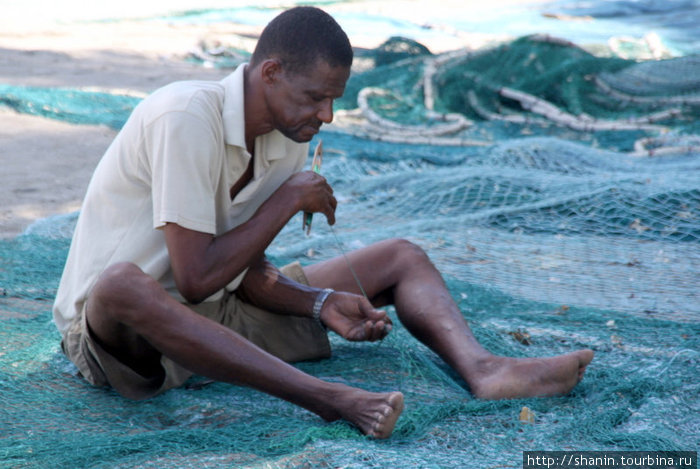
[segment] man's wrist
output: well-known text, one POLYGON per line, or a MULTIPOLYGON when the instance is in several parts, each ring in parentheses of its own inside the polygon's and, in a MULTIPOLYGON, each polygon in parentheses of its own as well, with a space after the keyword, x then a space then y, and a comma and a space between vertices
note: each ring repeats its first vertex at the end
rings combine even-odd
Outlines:
POLYGON ((312 309, 312 318, 325 328, 326 327, 321 320, 320 315, 323 306, 328 297, 335 291, 329 288, 325 288, 317 296, 312 309))

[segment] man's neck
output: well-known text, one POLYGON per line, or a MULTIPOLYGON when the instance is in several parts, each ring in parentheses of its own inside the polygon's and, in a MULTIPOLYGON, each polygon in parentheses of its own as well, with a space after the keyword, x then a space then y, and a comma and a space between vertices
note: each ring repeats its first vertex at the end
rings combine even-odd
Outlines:
POLYGON ((244 73, 244 101, 245 137, 247 149, 252 156, 254 149, 254 143, 257 136, 266 134, 274 129, 265 101, 261 84, 258 77, 252 74, 260 72, 259 68, 252 69, 247 64, 244 73))

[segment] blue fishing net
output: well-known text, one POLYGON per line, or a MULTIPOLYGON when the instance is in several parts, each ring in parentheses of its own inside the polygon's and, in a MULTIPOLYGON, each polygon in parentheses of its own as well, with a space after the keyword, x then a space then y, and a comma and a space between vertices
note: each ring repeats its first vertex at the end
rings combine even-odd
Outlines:
MULTIPOLYGON (((414 45, 384 47, 380 65, 352 76, 347 95, 338 104, 338 124, 320 134, 326 148, 323 170, 340 200, 333 234, 319 216, 307 238, 295 216, 267 252, 278 265, 298 258, 306 265, 396 235, 421 245, 443 273, 451 292, 480 342, 493 353, 522 357, 548 356, 588 347, 597 353, 582 382, 568 396, 491 402, 473 398, 463 381, 400 325, 379 344, 350 344, 332 335, 334 356, 326 361, 299 363, 299 368, 321 378, 374 390, 400 390, 406 395, 406 408, 390 440, 372 441, 344 422, 328 424, 309 412, 253 390, 194 377, 185 386, 144 402, 127 401, 110 390, 89 387, 59 351, 60 336, 51 321, 50 311, 77 214, 53 217, 36 223, 20 236, 0 242, 0 464, 7 468, 452 467, 521 467, 523 450, 695 450, 700 442, 700 304, 697 287, 700 269, 700 156, 697 122, 698 75, 667 70, 694 70, 698 63, 691 57, 658 62, 639 62, 593 57, 573 45, 530 37, 481 52, 435 56, 414 45), (572 123, 545 105, 541 113, 527 107, 521 95, 502 95, 502 88, 512 88, 577 118, 572 123), (591 130, 576 128, 577 121, 613 126, 591 130), (524 405, 535 414, 532 423, 518 419, 524 405), (667 111, 663 120, 646 122, 641 117, 667 111), (540 66, 545 68, 548 84, 533 78, 540 66), (426 73, 435 87, 426 94, 426 73), (457 122, 450 133, 440 130, 457 122)), ((68 120, 68 115, 118 128, 129 113, 122 96, 94 95, 76 90, 40 90, 3 87, 0 100, 20 110, 35 109, 68 120)))

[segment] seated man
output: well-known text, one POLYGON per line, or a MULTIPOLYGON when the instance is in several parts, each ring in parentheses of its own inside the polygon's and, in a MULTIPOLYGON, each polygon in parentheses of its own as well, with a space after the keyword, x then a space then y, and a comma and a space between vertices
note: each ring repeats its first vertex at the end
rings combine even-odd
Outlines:
POLYGON ((296 212, 322 213, 332 225, 337 201, 323 176, 303 169, 308 153, 308 143, 324 123, 332 122, 332 101, 343 94, 353 57, 347 36, 332 18, 317 8, 299 7, 282 13, 265 28, 250 61, 220 82, 178 82, 160 89, 139 104, 97 167, 84 201, 54 307, 54 319, 63 336, 62 348, 90 384, 111 386, 127 398, 144 399, 180 385, 194 373, 221 381, 249 386, 304 407, 328 421, 346 419, 370 437, 388 438, 404 406, 401 392, 375 393, 314 378, 287 363, 330 356, 326 328, 351 341, 377 341, 388 335, 393 324, 385 312, 374 308, 394 303, 399 319, 412 334, 433 349, 464 378, 474 396, 495 399, 568 393, 579 381, 593 354, 589 349, 544 359, 516 359, 491 355, 478 344, 435 267, 420 248, 404 240, 388 240, 347 255, 369 299, 364 298, 343 258, 303 268, 297 263, 278 270, 265 259, 264 251, 296 212))

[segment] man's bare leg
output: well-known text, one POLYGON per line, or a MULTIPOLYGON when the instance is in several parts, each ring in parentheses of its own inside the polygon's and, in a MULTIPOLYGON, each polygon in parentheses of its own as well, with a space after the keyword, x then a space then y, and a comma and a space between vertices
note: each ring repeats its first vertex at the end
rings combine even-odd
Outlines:
POLYGON ((194 373, 220 381, 246 385, 304 407, 328 421, 344 419, 355 425, 366 435, 384 439, 390 435, 403 408, 403 396, 400 392, 374 393, 336 383, 329 383, 308 375, 264 351, 231 330, 195 313, 169 296, 158 284, 133 264, 118 264, 107 269, 91 292, 86 314, 91 329, 105 349, 138 372, 149 373, 159 369, 159 362, 161 353, 194 373))
MULTIPOLYGON (((457 305, 452 299, 440 274, 420 248, 404 240, 388 240, 348 254, 349 259, 362 283, 364 289, 375 307, 394 304, 400 320, 413 335, 436 352, 461 375, 475 396, 486 399, 496 399, 567 394, 581 379, 586 367, 593 358, 592 350, 581 350, 567 354, 548 358, 520 359, 496 356, 488 352, 477 342, 457 305)), ((304 268, 311 286, 361 293, 344 258, 338 258, 304 268)))

